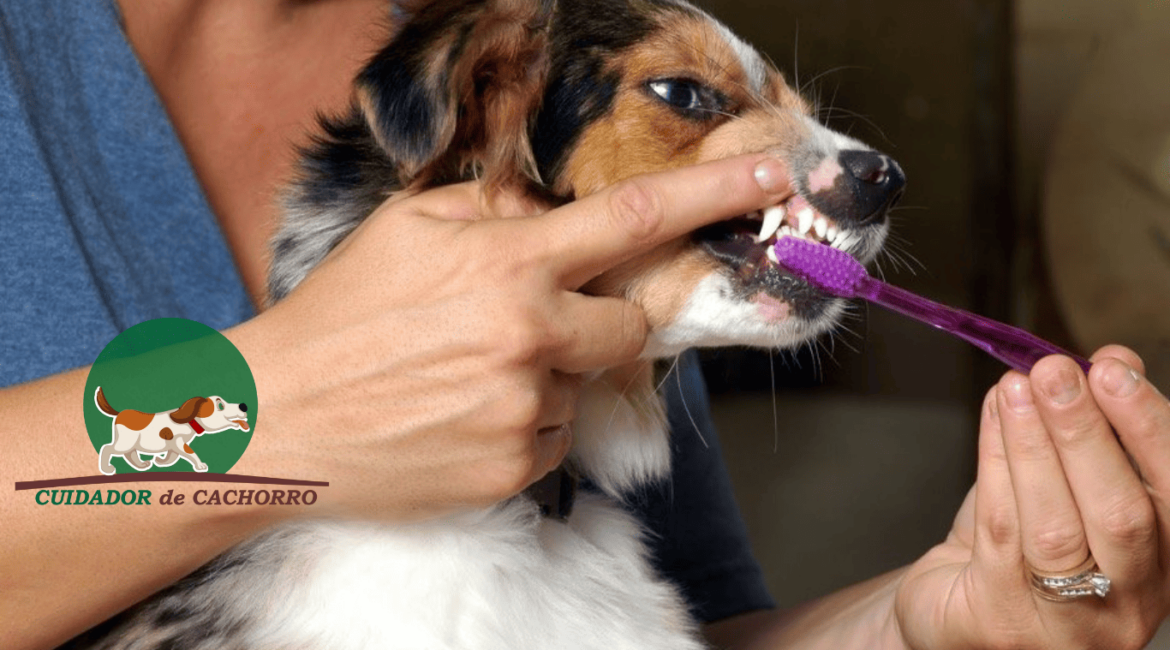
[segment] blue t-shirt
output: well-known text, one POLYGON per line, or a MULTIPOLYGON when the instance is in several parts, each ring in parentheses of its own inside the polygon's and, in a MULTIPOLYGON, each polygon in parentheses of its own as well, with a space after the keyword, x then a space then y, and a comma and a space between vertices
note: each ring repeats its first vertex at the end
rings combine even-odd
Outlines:
MULTIPOLYGON (((222 329, 250 318, 254 312, 221 232, 158 96, 124 36, 115 0, 5 0, 0 5, 0 388, 92 363, 105 344, 126 328, 152 318, 183 317, 222 329)), ((697 365, 689 355, 679 369, 679 381, 667 381, 668 409, 674 431, 675 474, 670 485, 649 487, 631 502, 650 529, 658 567, 680 584, 702 621, 771 606, 758 565, 754 562, 720 454, 697 365), (698 426, 710 447, 705 447, 693 427, 698 426)))
POLYGON ((124 36, 113 0, 6 0, 0 4, 0 262, 0 387, 91 363, 103 346, 121 331, 143 320, 167 316, 190 318, 220 330, 252 316, 252 308, 223 237, 159 99, 124 36))

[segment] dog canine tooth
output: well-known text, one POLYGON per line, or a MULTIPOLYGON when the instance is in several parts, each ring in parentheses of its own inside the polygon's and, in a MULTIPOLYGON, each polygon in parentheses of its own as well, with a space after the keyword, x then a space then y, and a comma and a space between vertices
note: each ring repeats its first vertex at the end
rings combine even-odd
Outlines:
POLYGON ((814 220, 813 227, 818 239, 825 239, 828 227, 828 221, 823 217, 819 217, 814 220))
POLYGON ((763 221, 761 229, 756 239, 757 243, 766 241, 771 238, 781 226, 786 215, 786 210, 780 206, 772 206, 763 211, 763 221))
POLYGON ((830 224, 827 229, 825 234, 825 238, 830 244, 834 242, 839 237, 840 231, 838 227, 834 225, 830 224))
POLYGON ((773 244, 766 247, 766 255, 769 261, 775 264, 779 264, 778 258, 773 244))
POLYGON ((815 217, 815 213, 811 207, 804 207, 797 213, 798 225, 798 230, 802 235, 808 233, 812 226, 815 217))

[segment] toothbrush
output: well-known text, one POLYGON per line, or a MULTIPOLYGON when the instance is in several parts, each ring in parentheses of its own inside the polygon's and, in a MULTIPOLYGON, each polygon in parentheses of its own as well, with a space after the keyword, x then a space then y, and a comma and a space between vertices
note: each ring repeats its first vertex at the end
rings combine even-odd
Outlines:
POLYGON ((975 345, 1018 371, 1027 374, 1038 360, 1053 353, 1069 356, 1087 373, 1091 366, 1090 362, 1021 329, 962 310, 937 303, 869 276, 864 266, 848 253, 832 246, 785 235, 776 241, 773 252, 782 266, 830 294, 845 298, 860 297, 950 333, 975 345))

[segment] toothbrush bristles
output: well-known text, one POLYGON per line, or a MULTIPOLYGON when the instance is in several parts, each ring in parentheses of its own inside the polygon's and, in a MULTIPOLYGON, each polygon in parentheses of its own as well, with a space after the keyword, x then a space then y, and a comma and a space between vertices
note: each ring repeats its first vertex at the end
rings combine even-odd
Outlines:
POLYGON ((823 290, 839 297, 854 297, 858 295, 862 280, 869 276, 863 265, 846 252, 830 246, 799 238, 787 236, 779 238, 774 245, 774 253, 780 264, 788 270, 823 290))

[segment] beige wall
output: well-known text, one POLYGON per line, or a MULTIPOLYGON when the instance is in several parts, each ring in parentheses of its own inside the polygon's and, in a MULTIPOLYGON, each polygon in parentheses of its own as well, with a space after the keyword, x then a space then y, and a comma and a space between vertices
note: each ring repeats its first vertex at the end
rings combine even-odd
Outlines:
POLYGON ((1080 79, 1093 54, 1111 33, 1133 21, 1142 0, 1016 0, 1015 5, 1016 34, 1017 114, 1017 169, 1019 177, 1018 196, 1024 211, 1033 211, 1037 208, 1038 186, 1044 162, 1050 147, 1052 135, 1063 109, 1078 87, 1080 79))
POLYGON ((1170 279, 1170 91, 1165 81, 1170 51, 1170 6, 1163 0, 1021 0, 1016 3, 1016 125, 1017 211, 1025 235, 1033 235, 1020 246, 1036 257, 1028 275, 1015 285, 1026 290, 1019 298, 1019 320, 1051 336, 1053 322, 1063 326, 1073 347, 1088 351, 1111 341, 1133 346, 1145 359, 1150 379, 1163 387, 1170 385, 1170 279))

